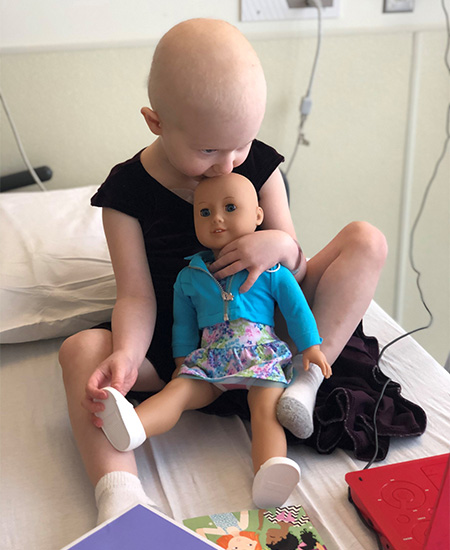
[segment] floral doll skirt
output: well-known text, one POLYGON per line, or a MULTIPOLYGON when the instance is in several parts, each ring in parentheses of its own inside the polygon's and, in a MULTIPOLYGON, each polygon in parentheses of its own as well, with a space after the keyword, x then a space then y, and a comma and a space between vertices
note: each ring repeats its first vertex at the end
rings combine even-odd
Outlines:
POLYGON ((286 343, 282 342, 275 334, 273 327, 259 323, 251 322, 241 318, 236 320, 222 322, 203 329, 201 347, 187 355, 178 375, 208 381, 215 384, 223 390, 230 389, 247 388, 254 384, 284 387, 288 385, 292 377, 291 353, 286 343))

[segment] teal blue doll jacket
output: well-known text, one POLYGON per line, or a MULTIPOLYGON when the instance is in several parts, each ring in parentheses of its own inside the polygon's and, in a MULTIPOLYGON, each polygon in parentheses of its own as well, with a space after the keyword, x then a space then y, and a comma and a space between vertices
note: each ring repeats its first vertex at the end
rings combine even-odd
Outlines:
POLYGON ((199 347, 200 336, 198 330, 226 321, 242 318, 274 327, 274 311, 276 302, 286 322, 289 334, 296 345, 299 352, 322 342, 314 317, 299 285, 290 271, 279 264, 273 268, 262 273, 248 292, 240 294, 239 289, 247 277, 249 271, 245 270, 228 277, 219 283, 208 270, 207 264, 215 260, 211 251, 203 251, 189 257, 190 264, 179 273, 174 286, 174 319, 172 341, 173 357, 184 357, 199 347))

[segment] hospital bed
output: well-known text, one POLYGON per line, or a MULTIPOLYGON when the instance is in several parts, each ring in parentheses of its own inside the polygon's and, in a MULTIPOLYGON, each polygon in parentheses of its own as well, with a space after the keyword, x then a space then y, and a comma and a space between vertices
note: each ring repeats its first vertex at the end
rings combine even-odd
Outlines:
MULTIPOLYGON (((1 502, 0 507, 1 547, 6 550, 58 550, 95 526, 96 512, 93 490, 86 475, 71 432, 57 352, 65 336, 109 319, 115 296, 114 279, 102 229, 100 209, 90 208, 89 200, 96 188, 81 187, 42 193, 25 192, 0 194, 1 297, 0 446, 1 502)), ((176 427, 166 434, 152 438, 136 451, 140 477, 146 490, 163 512, 177 520, 195 516, 253 508, 251 499, 252 471, 248 423, 235 416, 219 417, 195 411, 185 413, 176 427)), ((301 467, 303 479, 287 503, 303 505, 329 550, 371 550, 377 548, 376 537, 362 522, 348 498, 345 473, 364 468, 366 462, 355 458, 351 451, 338 448, 330 454, 319 454, 313 447, 290 444, 288 453, 301 467)), ((427 417, 427 427, 422 436, 391 439, 387 457, 373 466, 395 463, 449 452, 450 424, 450 375, 411 337, 406 337, 387 349, 379 364, 384 374, 400 383, 403 397, 423 407, 427 417)), ((364 333, 377 337, 381 347, 404 332, 401 327, 373 301, 364 318, 364 333)))

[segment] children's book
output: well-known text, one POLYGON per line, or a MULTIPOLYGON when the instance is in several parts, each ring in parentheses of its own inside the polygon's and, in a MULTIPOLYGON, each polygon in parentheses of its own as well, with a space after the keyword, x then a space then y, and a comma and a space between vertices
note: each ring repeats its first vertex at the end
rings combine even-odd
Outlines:
POLYGON ((217 546, 166 516, 142 505, 137 505, 113 520, 102 524, 62 550, 147 550, 151 549, 166 550, 211 550, 217 546))
POLYGON ((321 538, 305 512, 302 506, 288 506, 263 510, 244 510, 239 512, 216 514, 187 519, 183 521, 185 525, 209 541, 214 542, 219 548, 232 549, 273 550, 281 549, 286 550, 326 550, 321 538))

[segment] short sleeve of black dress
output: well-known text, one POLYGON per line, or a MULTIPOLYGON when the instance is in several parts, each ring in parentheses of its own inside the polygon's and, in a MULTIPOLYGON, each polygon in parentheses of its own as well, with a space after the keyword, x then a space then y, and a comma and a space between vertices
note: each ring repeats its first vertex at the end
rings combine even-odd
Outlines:
POLYGON ((284 157, 277 152, 274 148, 258 140, 254 140, 248 156, 245 162, 233 171, 245 176, 252 182, 259 196, 259 192, 261 188, 277 167, 284 161, 284 157))

